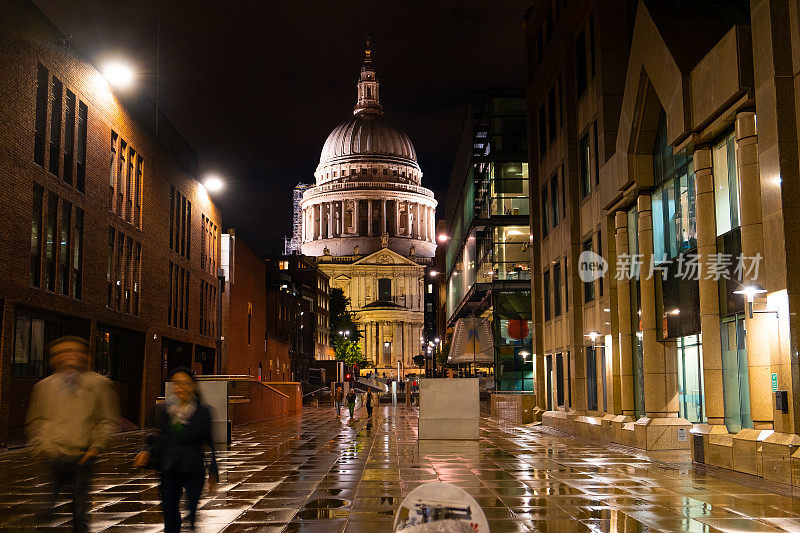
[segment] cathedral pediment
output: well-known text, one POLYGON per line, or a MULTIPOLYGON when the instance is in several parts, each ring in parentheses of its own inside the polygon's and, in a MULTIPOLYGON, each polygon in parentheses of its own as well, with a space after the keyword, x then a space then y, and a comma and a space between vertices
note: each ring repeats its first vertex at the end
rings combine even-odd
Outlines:
POLYGON ((353 265, 386 265, 415 266, 419 266, 418 264, 402 255, 387 248, 384 248, 354 262, 353 265))

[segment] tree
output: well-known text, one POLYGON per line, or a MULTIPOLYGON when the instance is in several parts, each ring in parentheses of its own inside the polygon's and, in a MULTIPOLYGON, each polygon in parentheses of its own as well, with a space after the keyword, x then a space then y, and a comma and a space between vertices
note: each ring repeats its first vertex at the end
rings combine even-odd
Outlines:
POLYGON ((419 355, 415 355, 412 359, 413 362, 416 366, 421 368, 425 366, 425 356, 422 354, 417 354, 419 355))
POLYGON ((350 299, 345 296, 342 288, 332 288, 330 292, 330 324, 334 346, 335 347, 336 340, 348 340, 352 342, 357 343, 362 336, 359 331, 354 313, 350 309, 350 299), (349 334, 338 335, 340 331, 343 332, 349 332, 349 334))
POLYGON ((354 365, 362 368, 366 366, 368 362, 362 352, 361 347, 358 342, 351 341, 342 337, 337 336, 333 337, 333 346, 336 360, 341 361, 348 365, 354 365))

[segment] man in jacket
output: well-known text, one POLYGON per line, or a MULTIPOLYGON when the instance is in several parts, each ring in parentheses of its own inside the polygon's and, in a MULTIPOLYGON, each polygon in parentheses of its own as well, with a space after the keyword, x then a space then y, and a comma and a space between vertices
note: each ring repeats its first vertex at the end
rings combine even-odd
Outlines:
POLYGON ((108 444, 118 421, 118 401, 111 380, 88 370, 89 356, 89 344, 85 339, 75 336, 66 336, 53 341, 47 347, 49 361, 54 373, 40 381, 34 386, 27 415, 26 429, 35 456, 44 460, 50 487, 50 500, 46 513, 51 513, 60 492, 64 486, 72 486, 72 500, 73 527, 76 532, 88 531, 88 516, 90 481, 95 459, 108 444))

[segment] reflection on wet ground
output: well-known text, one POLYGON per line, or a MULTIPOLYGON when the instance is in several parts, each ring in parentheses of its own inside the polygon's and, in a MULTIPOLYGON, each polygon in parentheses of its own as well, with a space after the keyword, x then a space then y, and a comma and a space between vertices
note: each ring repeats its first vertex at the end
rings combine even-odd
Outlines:
MULTIPOLYGON (((307 407, 302 416, 236 429, 232 447, 219 453, 222 479, 217 493, 202 499, 198 516, 198 531, 333 532, 390 532, 394 513, 404 495, 420 484, 437 479, 461 486, 483 506, 493 533, 526 531, 581 532, 633 532, 800 531, 800 501, 736 478, 660 462, 602 445, 592 445, 538 429, 499 425, 483 420, 480 442, 417 442, 416 410, 382 406, 368 422, 362 409, 354 419, 336 419, 331 409, 307 407)), ((156 474, 131 468, 130 462, 142 439, 141 432, 121 436, 110 451, 98 462, 93 494, 92 531, 158 531, 162 529, 156 474)), ((23 449, 0 454, 0 529, 34 529, 32 515, 43 488, 23 449)), ((46 530, 68 530, 69 507, 63 502, 46 530)))

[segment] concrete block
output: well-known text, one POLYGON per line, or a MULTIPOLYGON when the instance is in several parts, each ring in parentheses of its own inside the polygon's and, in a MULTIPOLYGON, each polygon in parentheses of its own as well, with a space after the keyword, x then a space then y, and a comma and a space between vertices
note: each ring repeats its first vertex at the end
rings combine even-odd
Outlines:
POLYGON ((713 434, 705 436, 705 440, 707 444, 704 442, 706 452, 705 457, 706 464, 723 468, 732 469, 733 461, 733 444, 732 435, 728 434, 713 434))
POLYGON ((426 379, 420 381, 419 430, 419 439, 478 439, 479 433, 479 382, 477 378, 464 378, 462 379, 426 379))
POLYGON ((761 430, 745 428, 732 436, 733 470, 758 476, 761 468, 761 462, 758 450, 761 441, 769 436, 773 430, 761 430))
POLYGON ((791 457, 800 447, 800 436, 794 434, 778 433, 774 433, 761 441, 762 454, 761 452, 762 476, 764 479, 781 483, 788 484, 792 484, 792 472, 791 457))

